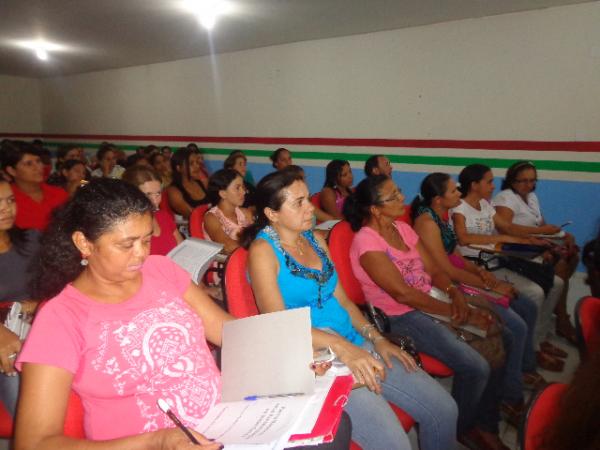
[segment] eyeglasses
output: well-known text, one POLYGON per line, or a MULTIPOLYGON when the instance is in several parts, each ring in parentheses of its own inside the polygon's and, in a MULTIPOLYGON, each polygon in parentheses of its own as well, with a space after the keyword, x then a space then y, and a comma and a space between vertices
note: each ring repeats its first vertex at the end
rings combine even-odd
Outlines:
POLYGON ((382 199, 378 201, 378 204, 382 204, 392 202, 399 201, 402 195, 401 191, 397 191, 391 195, 386 199, 382 199))
POLYGON ((517 179, 514 181, 515 183, 524 184, 534 184, 538 182, 537 178, 534 178, 530 179, 517 179))

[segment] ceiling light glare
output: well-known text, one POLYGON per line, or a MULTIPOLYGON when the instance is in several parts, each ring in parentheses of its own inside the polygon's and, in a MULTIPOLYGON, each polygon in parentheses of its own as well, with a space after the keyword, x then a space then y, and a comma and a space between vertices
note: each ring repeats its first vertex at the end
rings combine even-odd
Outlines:
POLYGON ((49 52, 58 51, 64 50, 64 46, 56 44, 41 40, 32 40, 30 41, 20 41, 16 43, 19 46, 33 51, 37 58, 43 61, 47 61, 49 58, 49 52))
POLYGON ((40 48, 36 50, 35 49, 35 53, 38 58, 39 59, 43 61, 49 60, 48 59, 48 54, 46 50, 40 48))
POLYGON ((213 29, 219 16, 229 13, 231 10, 231 6, 227 1, 221 0, 185 0, 184 7, 195 15, 202 26, 209 31, 213 29))

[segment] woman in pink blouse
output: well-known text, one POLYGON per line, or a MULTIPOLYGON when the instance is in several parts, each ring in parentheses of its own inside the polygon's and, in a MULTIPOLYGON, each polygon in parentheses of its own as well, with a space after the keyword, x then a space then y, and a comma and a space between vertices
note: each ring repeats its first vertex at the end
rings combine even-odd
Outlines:
POLYGON ((210 177, 208 187, 208 194, 212 207, 207 212, 204 217, 203 225, 206 238, 224 245, 224 251, 229 254, 239 246, 238 239, 241 230, 253 223, 252 214, 248 208, 243 208, 246 192, 242 176, 235 169, 223 169, 216 172, 210 177))

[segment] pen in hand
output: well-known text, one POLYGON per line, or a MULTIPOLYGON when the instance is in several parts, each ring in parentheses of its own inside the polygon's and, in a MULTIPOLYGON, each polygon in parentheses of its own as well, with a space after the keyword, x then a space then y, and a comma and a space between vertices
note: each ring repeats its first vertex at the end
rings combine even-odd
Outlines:
POLYGON ((157 403, 159 407, 172 421, 176 426, 182 430, 192 443, 196 445, 200 445, 199 441, 198 441, 188 429, 180 420, 171 410, 167 402, 163 399, 158 399, 157 403))

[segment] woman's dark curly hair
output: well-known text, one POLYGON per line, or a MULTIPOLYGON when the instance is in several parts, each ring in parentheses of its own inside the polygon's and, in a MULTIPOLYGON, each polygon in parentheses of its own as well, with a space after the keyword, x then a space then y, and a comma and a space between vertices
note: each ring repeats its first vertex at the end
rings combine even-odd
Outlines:
POLYGON ((75 231, 81 231, 89 241, 95 241, 119 223, 132 215, 151 214, 153 210, 152 204, 138 188, 121 180, 105 178, 94 178, 86 185, 78 189, 73 197, 64 205, 54 211, 52 219, 41 239, 41 252, 35 268, 33 297, 38 300, 44 300, 54 297, 69 283, 76 279, 82 271, 80 252, 73 243, 72 236, 75 231))
POLYGON ((254 223, 243 230, 240 237, 240 245, 246 248, 248 248, 259 232, 270 223, 264 211, 267 207, 278 212, 285 201, 284 189, 288 187, 296 181, 300 181, 304 182, 302 175, 296 171, 288 170, 283 170, 270 173, 261 179, 256 188, 255 201, 256 199, 256 219, 254 223))
POLYGON ((344 204, 343 211, 344 218, 349 222, 353 231, 358 231, 371 216, 370 209, 371 206, 381 204, 381 200, 379 191, 383 183, 391 179, 384 175, 376 175, 364 178, 356 187, 354 192, 347 198, 344 204))
POLYGON ((240 173, 235 170, 231 169, 221 169, 212 174, 209 179, 208 184, 208 197, 210 202, 213 206, 218 204, 221 200, 219 193, 222 190, 226 190, 229 186, 236 178, 241 177, 240 173))

